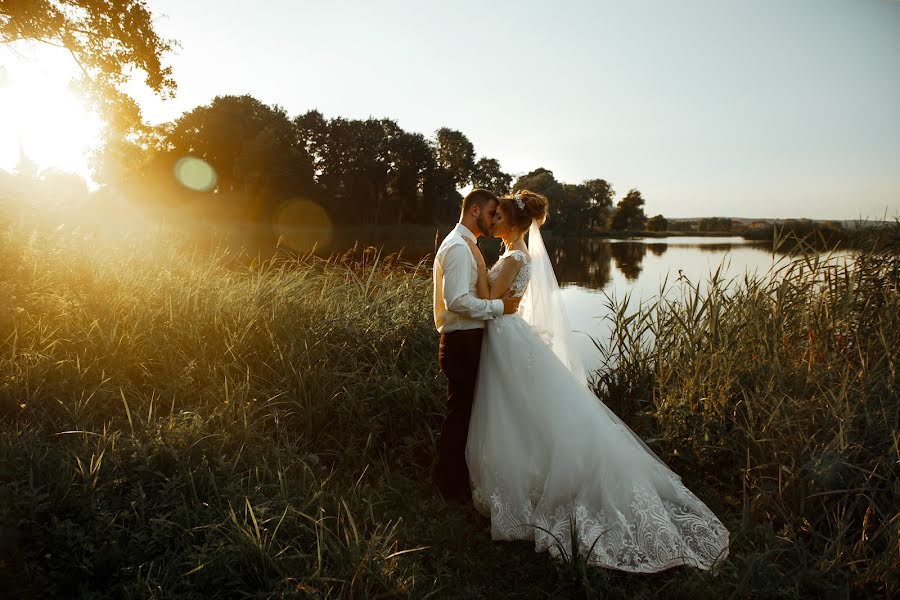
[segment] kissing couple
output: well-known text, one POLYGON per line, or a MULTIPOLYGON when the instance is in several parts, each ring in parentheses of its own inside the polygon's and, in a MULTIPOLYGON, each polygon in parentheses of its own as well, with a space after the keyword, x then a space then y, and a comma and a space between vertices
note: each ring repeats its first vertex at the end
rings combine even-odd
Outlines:
POLYGON ((435 325, 440 334, 439 365, 447 380, 447 411, 441 432, 435 482, 446 499, 472 503, 489 520, 493 540, 531 540, 537 551, 572 555, 575 544, 589 564, 631 572, 652 573, 683 564, 708 570, 728 556, 729 533, 712 511, 591 391, 583 365, 575 349, 561 294, 540 230, 548 214, 548 198, 525 189, 500 198, 486 189, 475 189, 463 199, 460 221, 439 246, 433 267, 433 304, 435 325), (489 270, 475 241, 482 236, 502 238, 505 251, 489 270))

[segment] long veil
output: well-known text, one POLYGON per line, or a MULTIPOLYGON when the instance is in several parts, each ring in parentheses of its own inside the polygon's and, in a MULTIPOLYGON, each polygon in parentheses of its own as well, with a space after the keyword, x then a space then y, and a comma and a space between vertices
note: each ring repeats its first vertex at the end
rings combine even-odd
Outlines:
MULTIPOLYGON (((573 333, 568 320, 560 289, 537 222, 534 220, 529 230, 528 249, 531 259, 532 270, 530 282, 523 296, 518 313, 548 344, 557 356, 581 383, 588 386, 587 373, 576 349, 573 333)), ((612 421, 640 445, 661 465, 666 465, 651 448, 637 435, 608 407, 598 400, 598 404, 612 421)))
POLYGON ((536 330, 579 381, 587 383, 587 373, 575 347, 572 330, 569 323, 559 286, 537 222, 533 221, 528 233, 528 249, 531 259, 531 278, 517 313, 536 330))

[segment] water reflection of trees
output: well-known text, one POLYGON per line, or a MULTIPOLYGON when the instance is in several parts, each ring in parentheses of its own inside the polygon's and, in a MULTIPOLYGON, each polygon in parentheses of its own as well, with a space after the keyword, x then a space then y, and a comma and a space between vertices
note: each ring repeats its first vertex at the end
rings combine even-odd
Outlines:
POLYGON ((610 271, 611 255, 609 242, 605 240, 577 239, 557 239, 547 241, 546 245, 558 280, 561 285, 568 284, 574 284, 595 289, 602 289, 610 280, 610 271))
POLYGON ((642 262, 647 250, 647 245, 643 243, 627 242, 616 242, 610 244, 611 253, 616 266, 621 273, 630 281, 636 280, 642 270, 642 262))
POLYGON ((713 253, 722 253, 731 251, 735 246, 735 244, 729 243, 711 243, 707 244, 699 244, 694 246, 702 252, 713 253))
POLYGON ((647 250, 656 256, 661 256, 667 251, 668 247, 668 243, 653 243, 651 244, 647 244, 647 250))
MULTIPOLYGON (((560 285, 571 284, 597 289, 603 288, 610 280, 611 255, 609 241, 600 239, 546 238, 545 244, 560 285)), ((500 239, 482 239, 478 241, 488 265, 494 264, 502 250, 500 239)))

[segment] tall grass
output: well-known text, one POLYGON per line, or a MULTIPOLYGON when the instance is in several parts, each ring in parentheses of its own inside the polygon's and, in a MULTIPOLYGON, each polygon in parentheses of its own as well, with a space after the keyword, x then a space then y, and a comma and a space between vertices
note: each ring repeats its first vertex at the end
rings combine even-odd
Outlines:
POLYGON ((736 535, 731 559, 717 576, 683 568, 647 578, 552 562, 525 544, 495 544, 469 508, 444 505, 428 478, 443 407, 444 383, 436 364, 436 335, 430 320, 430 268, 363 251, 326 260, 284 252, 262 262, 224 247, 199 248, 163 231, 87 226, 70 219, 60 228, 24 213, 0 212, 0 587, 13 597, 571 597, 815 597, 863 592, 886 597, 896 592, 898 419, 896 370, 898 339, 897 247, 862 253, 847 267, 795 260, 776 278, 698 286, 682 281, 683 293, 629 315, 620 309, 607 357, 615 366, 598 374, 597 394, 636 428, 721 516, 736 535))
POLYGON ((8 581, 20 594, 42 591, 47 597, 103 591, 113 584, 133 596, 199 595, 308 590, 316 595, 369 597, 406 591, 413 581, 407 557, 415 548, 398 539, 398 522, 375 510, 383 494, 370 492, 374 477, 365 466, 383 460, 386 451, 411 458, 442 407, 430 350, 433 333, 425 315, 430 291, 419 266, 398 267, 371 254, 333 261, 284 257, 243 266, 224 250, 206 253, 147 235, 120 238, 112 245, 78 229, 42 230, 8 223, 0 238, 0 385, 3 551, 8 581))
MULTIPOLYGON (((900 349, 900 227, 893 226, 857 243, 869 246, 848 260, 814 252, 777 262, 771 273, 725 282, 718 270, 705 282, 678 281, 653 301, 626 315, 624 304, 610 303, 613 325, 610 343, 598 346, 610 368, 599 371, 595 384, 597 395, 631 422, 679 472, 705 485, 708 495, 736 517, 732 568, 741 585, 764 595, 844 595, 848 590, 886 597, 898 593, 898 529, 900 522, 900 399, 897 372, 900 349)), ((802 247, 803 240, 784 241, 802 247)))

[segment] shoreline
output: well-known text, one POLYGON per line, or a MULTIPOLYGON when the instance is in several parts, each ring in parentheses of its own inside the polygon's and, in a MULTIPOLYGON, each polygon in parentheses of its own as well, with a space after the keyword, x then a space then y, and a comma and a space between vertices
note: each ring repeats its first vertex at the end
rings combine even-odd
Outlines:
MULTIPOLYGON (((295 226, 283 229, 282 234, 302 234, 308 236, 331 236, 345 238, 361 235, 379 240, 388 239, 421 240, 441 239, 451 231, 456 223, 432 225, 413 224, 393 225, 374 225, 336 224, 330 227, 314 226, 295 226)), ((750 241, 768 241, 766 240, 754 240, 737 232, 721 232, 655 231, 638 230, 632 231, 600 231, 570 235, 548 229, 542 231, 546 239, 601 239, 628 240, 636 238, 698 237, 711 238, 744 238, 750 241)), ((208 221, 201 224, 215 229, 232 229, 236 232, 251 231, 276 234, 275 226, 265 222, 246 222, 208 221)), ((185 223, 185 225, 196 225, 196 223, 185 223)))

